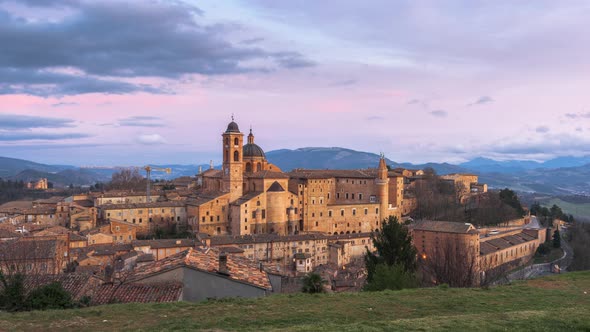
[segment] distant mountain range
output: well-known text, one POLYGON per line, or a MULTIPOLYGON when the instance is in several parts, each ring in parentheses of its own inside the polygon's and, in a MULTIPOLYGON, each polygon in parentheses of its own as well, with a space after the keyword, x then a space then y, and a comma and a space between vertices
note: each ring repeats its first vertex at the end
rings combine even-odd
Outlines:
MULTIPOLYGON (((415 169, 433 168, 438 174, 461 173, 474 173, 480 175, 480 182, 486 183, 491 187, 501 188, 508 187, 519 191, 534 192, 556 195, 581 194, 590 196, 590 156, 583 157, 560 157, 545 162, 525 161, 500 161, 484 158, 478 158, 456 165, 445 163, 430 163, 422 164, 400 163, 387 159, 387 164, 394 168, 399 167, 415 169)), ((266 152, 267 159, 285 172, 297 168, 320 169, 360 169, 377 167, 380 158, 377 154, 336 147, 309 147, 292 150, 283 149, 266 152)), ((119 171, 120 167, 79 167, 64 165, 47 165, 19 159, 0 157, 0 178, 29 181, 44 177, 58 186, 64 186, 71 183, 75 185, 87 185, 110 180, 112 173, 119 171)), ((154 165, 173 169, 171 174, 152 172, 153 179, 170 179, 182 176, 192 176, 198 173, 199 165, 204 171, 210 167, 206 164, 183 165, 173 164, 171 165, 154 165)))
POLYGON ((585 165, 590 164, 590 156, 585 156, 583 157, 560 157, 543 162, 513 160, 505 161, 498 161, 486 158, 477 158, 467 162, 459 164, 460 167, 484 173, 504 173, 511 174, 524 171, 538 169, 552 169, 584 166, 585 165))

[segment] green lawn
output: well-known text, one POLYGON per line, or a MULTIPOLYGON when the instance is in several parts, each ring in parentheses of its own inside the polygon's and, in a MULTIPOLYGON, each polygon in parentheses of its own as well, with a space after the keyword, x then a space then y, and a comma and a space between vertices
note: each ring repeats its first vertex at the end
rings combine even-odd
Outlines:
POLYGON ((188 303, 111 305, 75 310, 36 312, 12 314, 0 313, 0 330, 51 330, 55 331, 126 330, 159 331, 182 330, 201 330, 218 331, 233 330, 256 331, 371 331, 392 330, 415 331, 435 330, 458 331, 555 331, 590 330, 590 271, 559 275, 487 289, 452 289, 438 288, 368 293, 351 293, 316 295, 299 294, 295 295, 279 295, 253 300, 236 300, 216 301, 197 304, 188 303))
POLYGON ((581 217, 590 218, 590 203, 573 203, 564 201, 558 198, 553 198, 549 200, 541 203, 541 204, 549 208, 555 204, 557 205, 566 213, 574 215, 574 217, 581 217))

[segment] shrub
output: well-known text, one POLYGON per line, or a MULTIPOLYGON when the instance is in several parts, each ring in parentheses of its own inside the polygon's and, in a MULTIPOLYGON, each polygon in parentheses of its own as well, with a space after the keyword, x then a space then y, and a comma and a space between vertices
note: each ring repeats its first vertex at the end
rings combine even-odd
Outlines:
POLYGON ((70 294, 64 289, 60 283, 52 283, 47 285, 37 288, 30 292, 25 301, 25 309, 30 310, 65 309, 74 307, 74 303, 70 294))
POLYGON ((543 243, 538 247, 537 252, 540 255, 546 255, 550 253, 551 252, 551 248, 547 243, 543 243))
POLYGON ((18 273, 11 275, 6 276, 0 272, 0 281, 2 284, 2 289, 0 293, 0 309, 7 311, 19 311, 24 310, 25 294, 24 279, 24 275, 18 273))
POLYGON ((326 282, 319 274, 315 273, 310 273, 304 277, 303 280, 303 284, 302 291, 305 293, 320 293, 324 292, 324 290, 323 286, 326 282))
POLYGON ((418 287, 418 281, 415 274, 406 270, 401 264, 396 264, 392 266, 382 263, 376 265, 374 274, 372 280, 368 282, 364 288, 364 290, 369 291, 396 290, 407 288, 414 288, 418 287))

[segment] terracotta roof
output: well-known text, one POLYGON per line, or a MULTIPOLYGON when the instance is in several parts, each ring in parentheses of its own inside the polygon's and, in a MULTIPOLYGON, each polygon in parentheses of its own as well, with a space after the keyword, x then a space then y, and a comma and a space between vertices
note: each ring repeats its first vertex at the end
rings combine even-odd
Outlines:
POLYGON ((71 232, 70 229, 66 228, 62 226, 53 226, 37 232, 35 232, 33 236, 39 236, 56 235, 60 235, 67 234, 71 232))
POLYGON ((77 266, 75 272, 78 274, 90 275, 94 275, 98 274, 101 270, 101 266, 97 265, 90 265, 86 266, 77 266))
POLYGON ((151 262, 155 261, 153 254, 144 254, 137 257, 136 263, 140 263, 151 262))
POLYGON ((92 207, 94 206, 94 202, 91 200, 87 199, 85 200, 76 200, 72 203, 81 207, 87 208, 92 207))
POLYGON ((268 188, 267 192, 283 192, 285 191, 283 187, 276 181, 268 188))
POLYGON ((211 201, 219 198, 225 195, 229 195, 229 193, 225 192, 216 191, 212 192, 206 192, 198 193, 196 197, 193 197, 189 198, 185 201, 186 205, 197 206, 201 206, 199 205, 205 204, 211 201))
POLYGON ((52 197, 46 199, 42 199, 34 200, 34 203, 39 204, 56 204, 59 202, 60 202, 64 201, 65 197, 56 196, 52 196, 52 197))
POLYGON ((511 235, 504 236, 499 238, 493 238, 486 240, 484 238, 480 240, 480 253, 483 255, 489 254, 497 251, 509 248, 516 245, 532 241, 537 239, 529 234, 523 232, 511 235))
POLYGON ((69 237, 70 241, 87 241, 86 237, 80 235, 75 233, 70 233, 69 237))
POLYGON ((147 208, 170 207, 184 207, 186 203, 178 201, 166 201, 162 202, 141 203, 119 204, 106 204, 101 206, 101 209, 105 210, 122 209, 128 209, 147 208))
POLYGON ((7 239, 19 237, 21 236, 20 233, 15 232, 8 229, 2 228, 0 228, 0 239, 7 239))
POLYGON ((224 175, 223 174, 222 170, 214 169, 209 169, 200 174, 204 176, 205 177, 216 178, 220 178, 224 175))
POLYGON ((97 287, 91 298, 91 305, 99 305, 111 303, 156 303, 175 302, 180 300, 183 288, 182 284, 178 283, 139 284, 126 284, 118 285, 115 283, 106 283, 97 287))
MULTIPOLYGON (((116 197, 137 197, 146 196, 146 191, 141 191, 137 192, 131 191, 108 191, 110 192, 106 192, 94 194, 94 196, 103 198, 116 197)), ((160 193, 157 191, 153 191, 153 190, 149 193, 152 195, 157 195, 160 193)))
POLYGON ((88 246, 88 250, 94 250, 93 256, 109 255, 113 255, 118 253, 129 252, 133 250, 133 246, 130 244, 100 244, 96 245, 92 245, 88 246))
POLYGON ((454 233, 473 234, 478 233, 472 224, 459 222, 435 221, 424 220, 422 221, 417 221, 409 226, 414 230, 449 233, 454 233))
POLYGON ((316 179, 339 178, 353 178, 372 179, 376 177, 371 170, 323 170, 301 169, 296 169, 286 174, 288 174, 291 178, 308 179, 316 179))
POLYGON ((154 249, 161 248, 167 248, 188 247, 192 247, 201 245, 200 241, 193 239, 155 239, 153 240, 138 240, 132 241, 132 246, 135 247, 149 246, 149 247, 154 249))
POLYGON ((135 280, 143 279, 152 275, 182 267, 186 267, 218 275, 220 277, 230 279, 264 289, 272 289, 268 276, 265 272, 260 270, 257 264, 253 261, 241 256, 231 255, 227 255, 227 267, 230 274, 219 274, 219 257, 220 251, 212 248, 200 249, 202 248, 195 249, 191 248, 180 253, 173 255, 161 260, 136 268, 132 278, 135 280))
POLYGON ((261 192, 255 191, 257 192, 250 192, 242 196, 234 202, 233 201, 232 205, 241 205, 248 202, 254 198, 262 194, 262 192, 261 192))
POLYGON ((236 244, 255 243, 280 242, 287 242, 300 241, 326 239, 333 241, 370 237, 370 233, 362 233, 348 234, 332 235, 320 233, 309 233, 307 234, 286 235, 270 234, 256 234, 237 236, 217 236, 211 237, 211 245, 216 246, 236 244))
POLYGON ((30 201, 11 201, 0 205, 0 212, 15 210, 27 209, 32 208, 34 202, 30 201))
POLYGON ((245 174, 246 179, 247 178, 264 179, 288 179, 289 175, 285 173, 281 172, 277 172, 268 170, 262 170, 264 171, 254 172, 256 173, 245 174))
POLYGON ((223 247, 217 248, 221 251, 219 252, 229 253, 233 254, 244 253, 244 250, 238 247, 234 246, 226 246, 228 247, 223 247))
POLYGON ((8 261, 17 260, 31 260, 52 259, 56 258, 57 252, 58 240, 25 240, 21 239, 14 241, 0 244, 0 260, 8 261))

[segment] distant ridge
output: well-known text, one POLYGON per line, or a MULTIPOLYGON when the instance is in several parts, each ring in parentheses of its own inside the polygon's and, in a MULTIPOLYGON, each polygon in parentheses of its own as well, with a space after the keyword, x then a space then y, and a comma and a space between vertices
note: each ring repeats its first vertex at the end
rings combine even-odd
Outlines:
MULTIPOLYGON (((480 175, 480 181, 486 183, 493 188, 502 188, 507 187, 520 191, 562 195, 577 194, 590 195, 590 156, 582 157, 560 157, 544 162, 520 160, 500 161, 481 157, 456 165, 445 163, 429 163, 421 164, 399 163, 386 158, 387 164, 393 168, 399 167, 415 169, 433 168, 438 174, 461 173, 474 173, 480 175)), ((287 172, 296 168, 319 169, 363 169, 377 167, 380 158, 379 154, 337 147, 306 147, 297 149, 282 149, 266 152, 268 160, 287 172)), ((7 179, 17 179, 25 181, 35 180, 40 177, 46 177, 57 185, 87 185, 110 180, 111 175, 119 168, 104 166, 79 168, 65 165, 48 165, 15 158, 0 157, 0 177, 7 179)), ((193 176, 198 173, 199 165, 204 170, 209 168, 209 164, 194 165, 166 164, 153 166, 168 167, 172 169, 172 174, 157 173, 151 174, 154 179, 169 179, 184 176, 193 176)))

